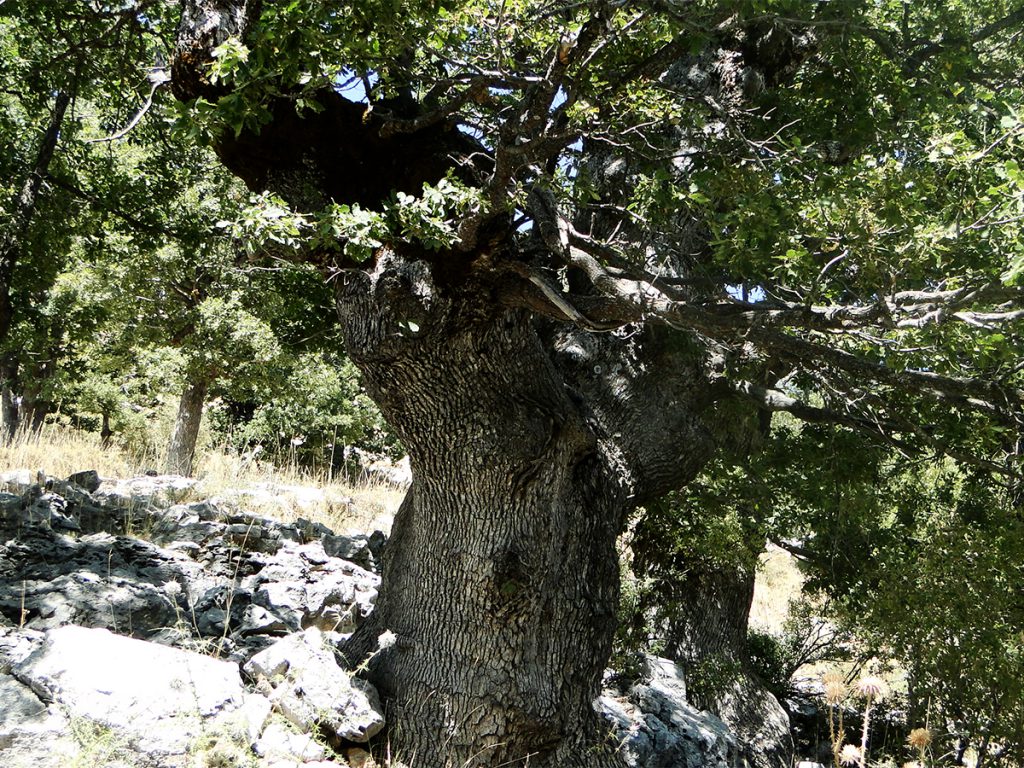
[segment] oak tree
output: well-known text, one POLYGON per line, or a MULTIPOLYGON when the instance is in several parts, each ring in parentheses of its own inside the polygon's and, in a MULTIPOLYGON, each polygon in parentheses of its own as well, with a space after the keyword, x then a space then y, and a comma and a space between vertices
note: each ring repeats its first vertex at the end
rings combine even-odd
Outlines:
MULTIPOLYGON (((351 5, 299 0, 184 0, 171 69, 173 94, 185 104, 192 129, 256 195, 258 231, 295 245, 296 257, 318 265, 334 287, 345 344, 371 396, 410 453, 414 481, 395 521, 376 610, 347 645, 353 664, 372 655, 368 674, 386 699, 393 749, 422 765, 618 766, 592 708, 612 643, 618 594, 616 539, 631 515, 690 482, 713 457, 746 455, 768 438, 771 412, 856 431, 912 455, 944 455, 1012 488, 1018 483, 1022 393, 1016 325, 1022 316, 1021 170, 1014 155, 1020 144, 1021 10, 999 0, 963 3, 605 0, 545 4, 518 0, 369 0, 351 5), (377 649, 385 630, 397 639, 377 649)), ((699 578, 688 584, 693 611, 676 643, 731 643, 744 619, 745 583, 699 578)), ((736 721, 756 734, 758 713, 740 712, 736 721)))

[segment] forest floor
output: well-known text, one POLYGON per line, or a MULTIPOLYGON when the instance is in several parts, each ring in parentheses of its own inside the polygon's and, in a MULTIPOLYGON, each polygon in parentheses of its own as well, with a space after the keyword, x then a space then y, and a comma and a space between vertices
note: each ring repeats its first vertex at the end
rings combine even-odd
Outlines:
MULTIPOLYGON (((198 482, 193 492, 196 498, 222 497, 222 501, 233 501, 251 511, 289 523, 301 517, 341 533, 381 530, 388 534, 394 515, 404 496, 405 489, 372 472, 350 479, 290 466, 248 460, 226 448, 203 449, 197 457, 195 475, 198 482)), ((153 472, 163 462, 154 454, 138 456, 114 446, 103 446, 97 435, 66 428, 48 426, 39 434, 21 435, 9 445, 0 445, 0 472, 16 469, 37 469, 58 477, 89 469, 96 470, 101 477, 124 479, 153 472)), ((799 595, 803 578, 792 555, 770 544, 760 561, 750 619, 752 629, 779 635, 790 610, 790 601, 799 595)))

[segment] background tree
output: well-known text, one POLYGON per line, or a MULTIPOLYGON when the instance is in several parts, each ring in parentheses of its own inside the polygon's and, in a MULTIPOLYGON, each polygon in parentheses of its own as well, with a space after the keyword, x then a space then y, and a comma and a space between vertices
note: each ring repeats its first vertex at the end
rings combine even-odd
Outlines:
POLYGON ((45 340, 46 333, 60 337, 59 317, 41 318, 49 288, 61 269, 74 236, 95 238, 99 212, 88 208, 100 196, 107 198, 107 208, 144 229, 153 229, 120 210, 118 186, 125 183, 112 168, 112 155, 89 143, 89 136, 103 135, 113 124, 122 125, 142 101, 136 90, 154 91, 167 77, 152 66, 159 53, 167 9, 154 1, 138 5, 12 2, 0 9, 0 73, 10 86, 0 96, 0 139, 4 147, 5 178, 14 180, 5 197, 0 239, 0 345, 3 349, 4 428, 9 436, 19 425, 18 403, 25 405, 29 421, 38 425, 49 405, 38 397, 39 382, 47 382, 54 368, 52 358, 59 341, 45 340))

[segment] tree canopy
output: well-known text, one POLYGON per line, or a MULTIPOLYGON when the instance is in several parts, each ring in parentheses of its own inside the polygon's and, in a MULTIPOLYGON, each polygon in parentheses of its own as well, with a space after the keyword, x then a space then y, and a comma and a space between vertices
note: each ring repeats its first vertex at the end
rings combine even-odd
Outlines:
MULTIPOLYGON (((829 586, 847 597, 854 623, 894 631, 911 648, 926 635, 894 620, 892 578, 903 559, 937 577, 945 535, 940 508, 961 510, 971 491, 942 495, 943 483, 995 492, 1002 526, 1019 516, 1021 390, 1020 339, 1024 177, 1021 172, 1021 9, 1002 3, 607 2, 369 3, 346 9, 315 3, 234 2, 190 3, 177 39, 172 84, 194 128, 257 196, 237 233, 283 244, 336 280, 346 341, 374 396, 413 454, 414 487, 398 537, 408 549, 387 564, 428 573, 440 566, 410 543, 447 510, 445 490, 479 492, 486 471, 453 476, 435 466, 439 425, 410 401, 422 400, 436 414, 476 392, 469 418, 487 424, 498 416, 490 395, 536 404, 517 419, 555 412, 549 445, 572 445, 573 428, 593 437, 595 469, 612 484, 593 497, 568 468, 559 480, 484 440, 458 455, 472 467, 494 450, 517 483, 575 488, 554 504, 572 522, 577 502, 618 530, 617 509, 649 508, 634 555, 661 574, 680 609, 661 626, 665 648, 694 664, 716 655, 742 669, 746 568, 692 558, 694 529, 671 496, 717 455, 709 482, 691 485, 692 516, 709 518, 709 500, 730 490, 729 465, 789 461, 759 495, 757 473, 732 486, 738 534, 755 556, 774 520, 787 520, 829 586), (552 370, 531 356, 531 340, 506 348, 522 360, 501 372, 483 350, 501 346, 485 323, 500 316, 543 347, 571 404, 514 377, 545 381, 552 370), (887 554, 844 560, 820 556, 858 528, 823 520, 849 504, 844 493, 829 494, 827 478, 867 496, 852 552, 877 546, 887 554), (838 466, 817 463, 821 451, 845 443, 838 466), (791 429, 769 417, 780 410, 807 427, 791 429), (935 474, 905 468, 935 460, 935 474), (464 336, 470 353, 448 359, 464 336), (676 541, 684 565, 667 555, 676 541), (473 364, 489 373, 469 382, 473 364), (419 385, 425 370, 436 386, 419 385)), ((399 706, 421 714, 409 742, 437 756, 424 729, 440 725, 415 698, 440 689, 475 711, 474 682, 442 683, 416 668, 419 651, 377 665, 373 674, 399 706)), ((384 606, 352 645, 365 650, 374 630, 397 628, 431 648, 421 658, 452 663, 451 648, 411 617, 419 606, 401 576, 390 576, 384 606)), ((491 704, 479 704, 509 740, 498 750, 483 732, 468 727, 463 757, 484 749, 513 760, 532 749, 555 764, 571 764, 557 737, 524 736, 491 704)), ((483 518, 502 522, 465 542, 505 573, 521 532, 503 532, 509 516, 537 513, 528 501, 501 516, 498 505, 483 518)), ((708 696, 708 705, 733 715, 742 738, 759 734, 769 711, 708 696)), ((567 553, 562 573, 595 567, 607 551, 567 553)), ((468 566, 449 578, 469 595, 491 583, 468 566)), ((579 733, 565 697, 557 709, 563 733, 579 733)), ((537 604, 575 610, 538 586, 537 604)), ((479 619, 469 600, 450 631, 479 619)), ((757 683, 730 694, 753 702, 757 683)), ((972 732, 992 735, 992 712, 972 732)), ((1015 627, 1020 615, 1011 604, 1003 615, 1015 627)), ((504 667, 482 665, 503 681, 504 667)), ((588 648, 608 641, 596 630, 588 648)))
MULTIPOLYGON (((304 234, 340 266, 363 260, 384 241, 413 240, 449 264, 466 261, 499 232, 546 250, 546 262, 515 270, 495 259, 495 271, 517 273, 520 295, 504 299, 599 332, 642 321, 688 329, 735 348, 722 381, 747 398, 806 419, 839 423, 1013 473, 1020 394, 1013 329, 1019 300, 1021 195, 1018 12, 995 4, 891 5, 751 3, 721 7, 714 3, 538 6, 530 3, 370 5, 349 11, 296 3, 270 4, 242 40, 225 26, 190 108, 203 129, 238 134, 272 122, 286 102, 313 127, 332 91, 382 148, 424 130, 448 131, 439 151, 458 150, 433 179, 391 179, 366 188, 330 190, 331 202, 298 195, 288 216, 263 197, 259 234, 304 234), (586 293, 558 288, 559 270, 589 282, 586 293)), ((244 172, 255 189, 269 186, 280 158, 244 172)), ((331 160, 352 163, 360 138, 350 137, 331 160)))
MULTIPOLYGON (((345 649, 388 699, 398 746, 429 764, 617 766, 590 707, 612 646, 619 589, 615 539, 633 520, 635 564, 657 582, 653 644, 692 669, 721 659, 741 677, 705 699, 747 740, 761 739, 777 705, 752 673, 745 635, 753 563, 768 537, 796 551, 845 624, 903 663, 959 734, 959 760, 971 744, 985 759, 1011 756, 1021 748, 1019 688, 990 682, 1020 673, 1019 543, 1024 405, 1021 324, 1024 319, 1023 8, 1004 0, 964 3, 621 0, 376 0, 342 5, 311 0, 208 0, 36 4, 8 0, 0 10, 4 69, 33 86, 5 92, 1 130, 11 146, 0 275, 10 295, 13 264, 43 272, 45 246, 70 255, 101 241, 123 286, 157 306, 157 332, 178 347, 197 402, 224 372, 257 389, 255 358, 277 358, 280 336, 296 338, 297 379, 314 390, 354 391, 326 381, 304 341, 329 302, 296 276, 318 271, 334 294, 341 338, 369 394, 410 453, 414 483, 395 522, 378 608, 345 649), (933 602, 953 586, 960 556, 978 580, 923 620, 907 620, 900 586, 909 579, 933 602), (207 146, 252 195, 238 211, 228 182, 203 170, 208 159, 192 142, 207 146), (62 195, 83 205, 73 227, 31 228, 62 195), (242 267, 242 252, 277 259, 267 277, 242 267), (46 157, 90 129, 111 140, 46 157), (50 47, 32 29, 54 30, 50 47)), ((285 398, 249 421, 254 432, 286 413, 310 421, 304 406, 285 398)), ((73 282, 51 270, 39 282, 55 302, 73 282)), ((21 312, 58 317, 26 292, 21 312)), ((138 315, 122 304, 121 328, 139 330, 138 315)))

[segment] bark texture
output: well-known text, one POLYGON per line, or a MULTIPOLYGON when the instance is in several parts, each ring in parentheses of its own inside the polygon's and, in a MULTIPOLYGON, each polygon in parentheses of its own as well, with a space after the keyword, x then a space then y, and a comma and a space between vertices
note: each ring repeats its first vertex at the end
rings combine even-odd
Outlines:
POLYGON ((208 386, 206 379, 201 377, 192 377, 187 380, 180 399, 178 412, 168 450, 166 472, 170 474, 191 475, 203 409, 208 386))
POLYGON ((692 670, 703 666, 713 677, 715 666, 721 673, 721 678, 709 680, 705 686, 694 686, 693 704, 717 714, 735 733, 745 756, 755 768, 784 768, 792 764, 793 746, 788 715, 774 696, 750 669, 746 643, 749 615, 754 593, 754 570, 738 568, 730 571, 697 573, 677 587, 680 606, 678 620, 669 629, 670 657, 685 662, 692 670))
POLYGON ((603 744, 592 706, 611 647, 618 596, 618 562, 614 547, 641 467, 624 468, 622 447, 606 433, 607 420, 584 404, 564 371, 566 353, 559 355, 525 312, 496 306, 477 285, 447 297, 433 282, 426 264, 391 255, 381 260, 372 276, 350 276, 339 289, 339 308, 350 354, 364 374, 364 383, 410 452, 414 482, 396 518, 386 555, 381 593, 371 621, 360 628, 346 651, 354 664, 376 653, 381 632, 394 632, 397 642, 372 657, 371 676, 388 702, 387 721, 403 758, 428 766, 461 765, 618 766, 612 745, 603 744))

